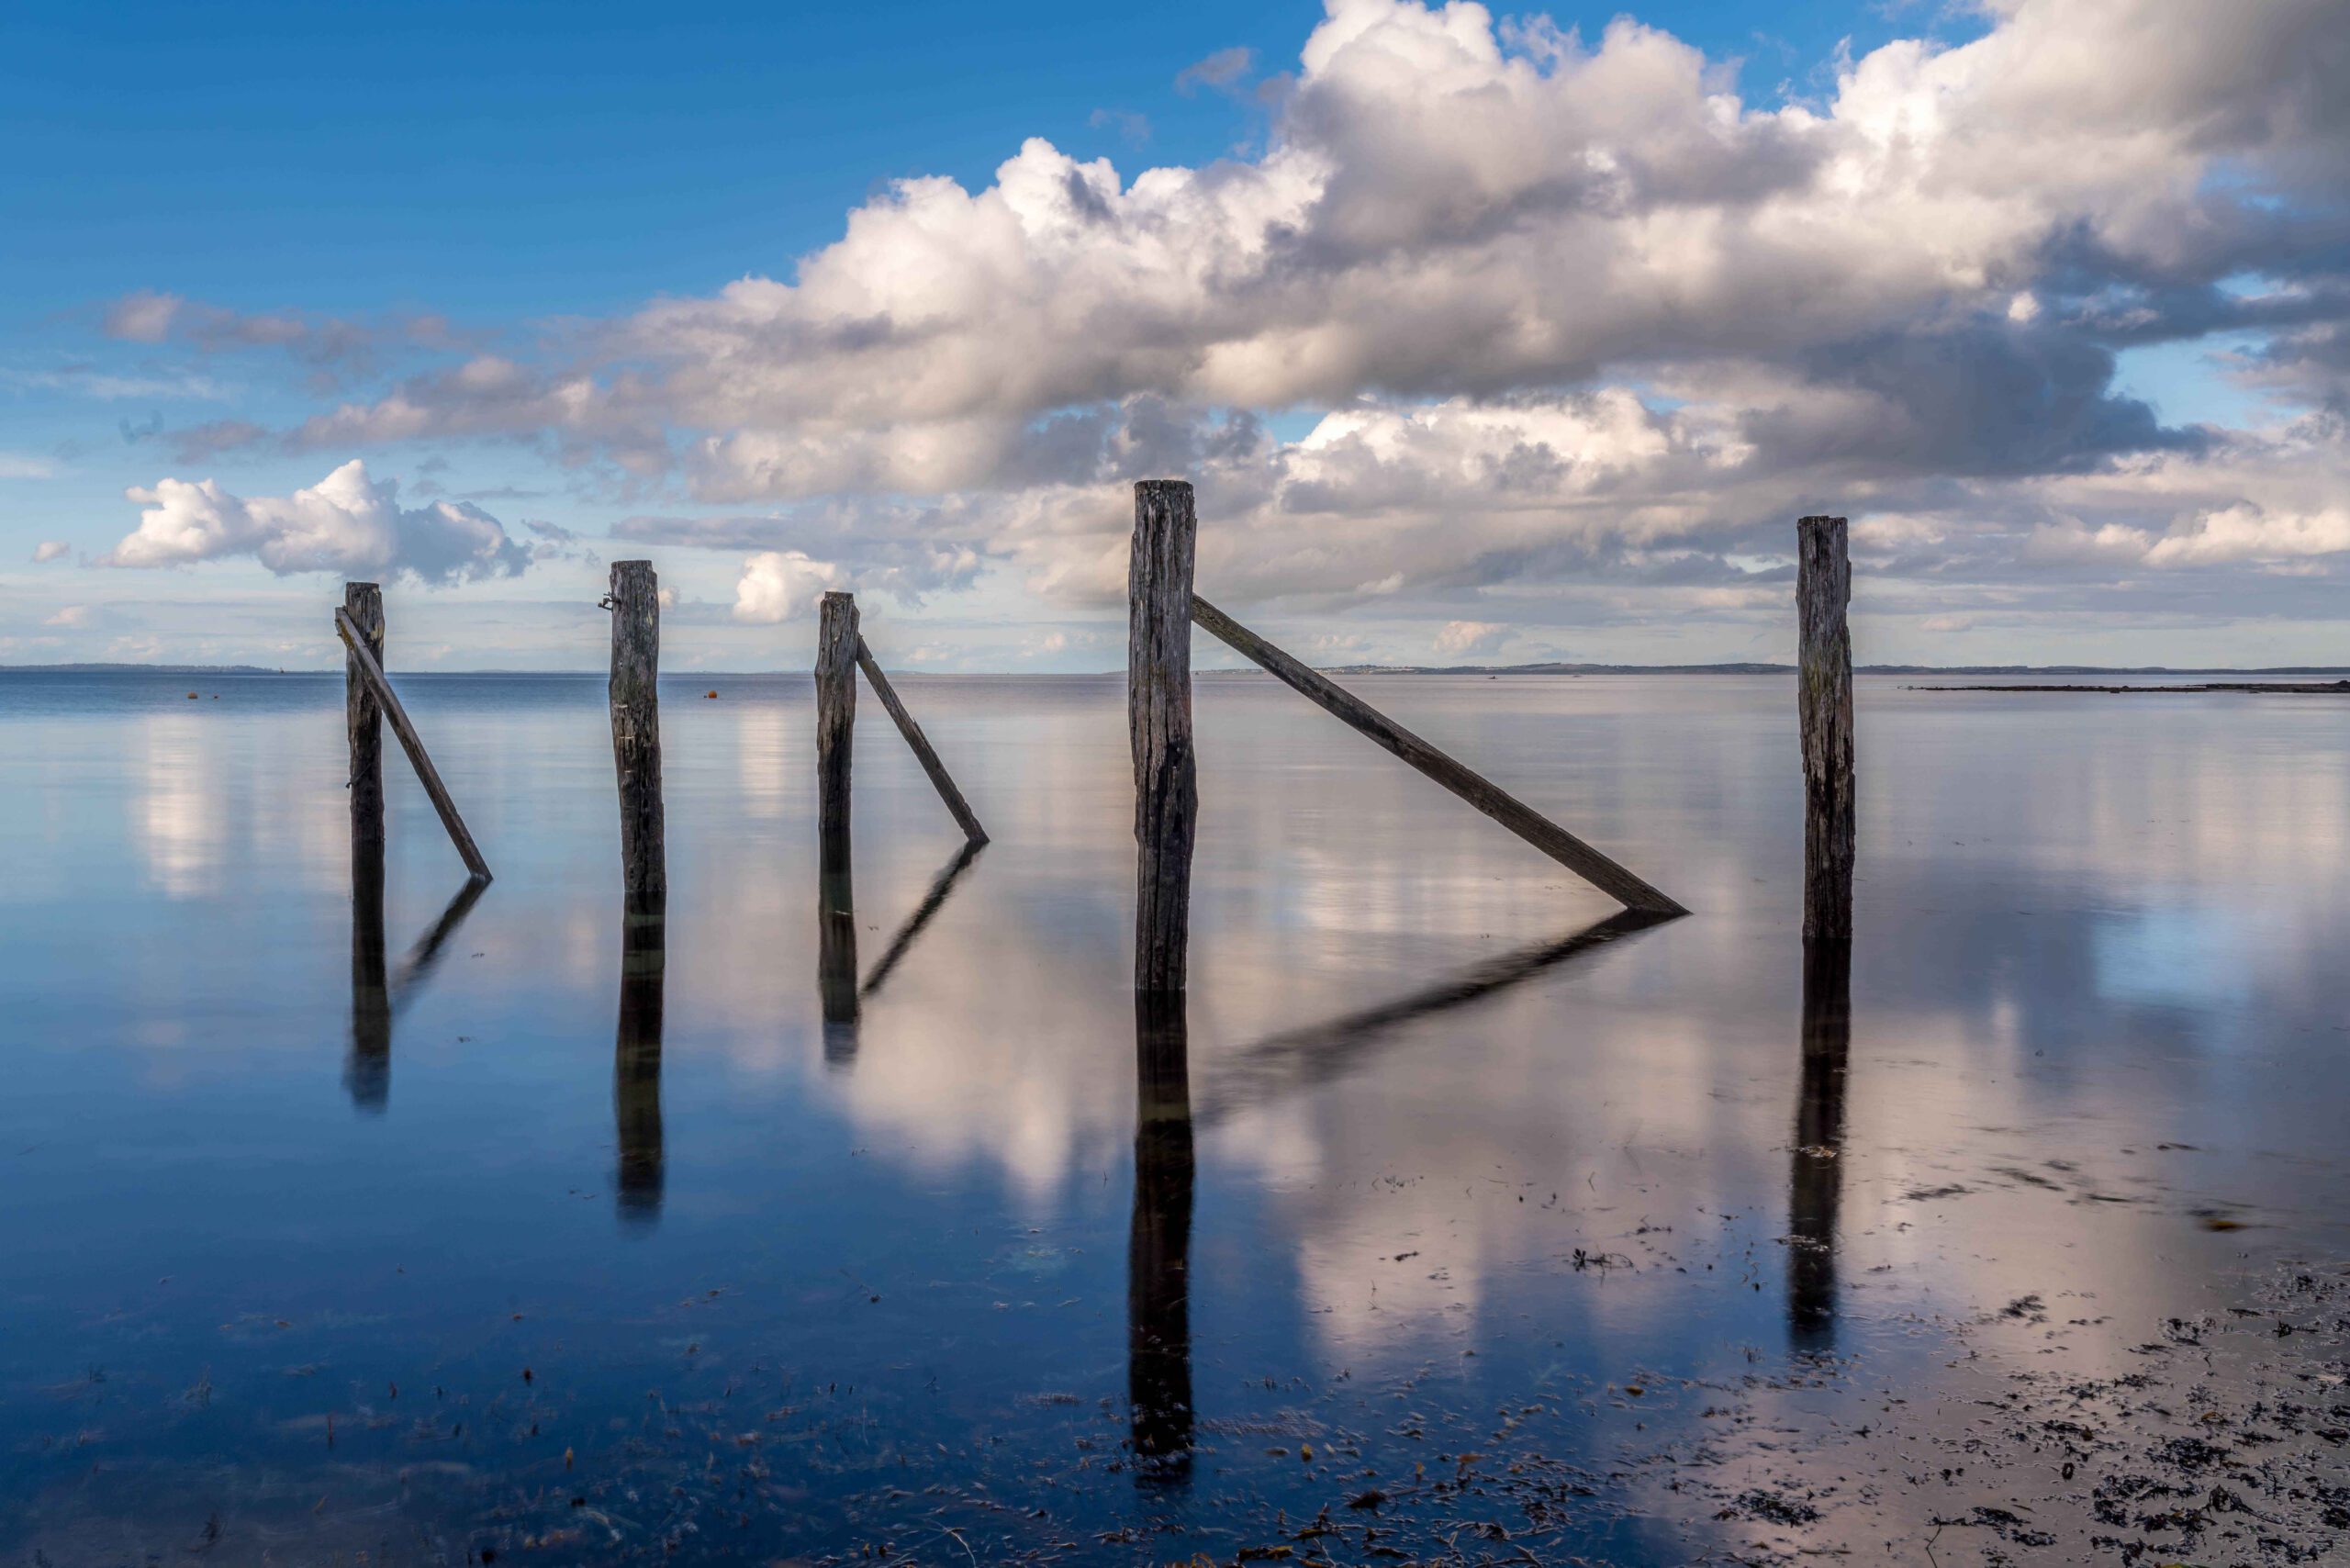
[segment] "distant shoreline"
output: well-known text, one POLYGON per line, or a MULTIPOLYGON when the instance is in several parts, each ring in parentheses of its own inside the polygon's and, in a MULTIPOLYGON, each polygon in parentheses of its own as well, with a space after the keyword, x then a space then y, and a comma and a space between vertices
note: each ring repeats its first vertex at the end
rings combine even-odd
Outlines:
POLYGON ((1975 685, 1921 685, 1903 688, 1910 691, 1943 692, 2112 694, 2188 694, 2222 692, 2308 695, 2350 695, 2350 680, 2339 679, 2332 681, 2242 682, 2203 682, 2176 685, 2100 685, 2079 683, 1975 685))

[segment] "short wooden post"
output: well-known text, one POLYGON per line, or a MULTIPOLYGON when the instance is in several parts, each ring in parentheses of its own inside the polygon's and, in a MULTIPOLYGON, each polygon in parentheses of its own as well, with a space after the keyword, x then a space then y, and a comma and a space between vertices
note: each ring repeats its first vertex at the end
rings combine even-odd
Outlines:
POLYGON ((1790 1337, 1798 1348, 1818 1349, 1832 1342, 1836 1311, 1838 1233, 1851 1024, 1850 997, 1851 942, 1841 939, 1815 939, 1804 943, 1800 1084, 1790 1159, 1787 1292, 1790 1337))
POLYGON ((852 594, 828 591, 822 599, 815 669, 819 800, 820 922, 819 981, 828 1060, 844 1063, 856 1053, 854 1027, 859 1014, 851 839, 851 791, 859 617, 852 594))
POLYGON ((1178 479, 1136 482, 1129 577, 1129 721, 1136 797, 1137 889, 1135 969, 1135 988, 1147 992, 1182 991, 1187 976, 1189 888, 1197 812, 1190 669, 1196 520, 1192 486, 1178 479))
POLYGON ((471 876, 485 882, 491 877, 487 867, 397 695, 388 683, 359 628, 347 610, 338 610, 335 614, 336 630, 346 644, 350 660, 369 688, 383 717, 389 722, 471 876))
POLYGON ((1137 1460, 1137 1480, 1145 1484, 1178 1482, 1189 1473, 1194 1419, 1189 1321, 1188 1260, 1194 1205, 1194 1145, 1189 1088, 1186 999, 1174 991, 1142 991, 1136 996, 1137 1114, 1129 1256, 1129 1375, 1130 1439, 1137 1460))
MULTIPOLYGON (((371 683, 366 679, 358 650, 346 650, 346 721, 349 757, 348 784, 354 866, 364 846, 372 846, 379 879, 385 843, 385 790, 382 763, 382 709, 371 683)), ((380 586, 370 582, 346 582, 343 608, 372 652, 378 668, 382 668, 386 632, 380 586)))
POLYGON ((620 561, 610 566, 611 655, 608 692, 619 795, 624 888, 628 919, 659 921, 666 916, 666 837, 657 688, 659 619, 658 578, 650 561, 620 561))
POLYGON ((1849 938, 1852 932, 1852 886, 1856 849, 1853 689, 1847 612, 1851 590, 1846 518, 1808 515, 1798 523, 1799 718, 1806 791, 1804 935, 1807 938, 1849 938))
POLYGON ((634 920, 624 922, 614 1070, 614 1107, 617 1151, 615 1180, 619 1217, 626 1226, 647 1227, 659 1218, 666 1185, 666 1157, 662 1105, 663 1023, 666 963, 666 928, 660 921, 634 920))

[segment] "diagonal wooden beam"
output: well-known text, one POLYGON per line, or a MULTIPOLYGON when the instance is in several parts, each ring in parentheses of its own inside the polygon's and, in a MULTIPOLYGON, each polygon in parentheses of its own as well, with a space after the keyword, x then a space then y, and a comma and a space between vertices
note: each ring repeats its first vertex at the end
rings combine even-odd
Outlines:
POLYGON ((1686 914, 1684 906, 1560 826, 1245 627, 1195 594, 1192 597, 1192 620, 1355 729, 1632 910, 1663 915, 1686 914))
POLYGON ((492 875, 396 694, 390 687, 364 635, 361 633, 346 610, 338 608, 335 613, 336 629, 380 704, 471 875, 487 882, 492 875))
POLYGON ((990 842, 987 834, 918 725, 894 690, 860 634, 856 649, 857 666, 885 707, 969 843, 976 846, 990 842))

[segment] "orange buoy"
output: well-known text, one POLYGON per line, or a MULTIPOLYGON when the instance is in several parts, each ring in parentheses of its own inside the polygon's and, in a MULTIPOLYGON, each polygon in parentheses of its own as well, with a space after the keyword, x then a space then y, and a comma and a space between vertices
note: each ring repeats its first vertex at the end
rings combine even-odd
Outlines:
POLYGON ((706 700, 714 700, 718 698, 719 693, 714 689, 706 692, 706 700))

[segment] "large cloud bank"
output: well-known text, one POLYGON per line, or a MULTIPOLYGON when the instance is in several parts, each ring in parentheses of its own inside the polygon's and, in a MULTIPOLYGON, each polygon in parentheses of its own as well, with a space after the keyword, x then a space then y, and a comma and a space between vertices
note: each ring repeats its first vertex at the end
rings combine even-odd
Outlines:
MULTIPOLYGON (((1080 600, 1112 596, 1122 578, 1125 479, 1185 474, 1203 485, 1203 583, 1234 599, 1412 595, 1430 605, 1545 584, 1634 581, 1693 603, 1734 604, 1785 550, 1788 519, 1816 507, 1855 513, 1884 580, 1939 596, 2151 594, 2186 570, 2306 577, 2350 549, 2350 1, 1992 0, 1981 36, 1956 48, 1900 41, 1843 64, 1818 102, 1750 106, 1719 62, 1629 19, 1588 42, 1538 17, 1499 22, 1478 5, 1331 0, 1256 157, 1124 175, 1031 140, 976 193, 945 178, 905 179, 849 216, 845 234, 783 279, 755 276, 580 330, 551 349, 465 358, 273 433, 227 427, 213 441, 338 453, 379 442, 517 437, 715 505, 772 508, 782 545, 801 516, 869 517, 901 550, 908 498, 941 498, 920 511, 932 550, 1011 559, 1037 589, 1080 600), (2113 386, 2117 353, 2240 333, 2234 375, 2272 411, 2242 429, 2168 425, 2113 386), (1301 407, 1323 417, 1303 440, 1275 440, 1266 416, 1301 407)), ((815 584, 782 555, 755 564, 738 614, 793 613, 815 584)), ((188 310, 150 296, 125 303, 123 330, 160 338, 188 310)))

